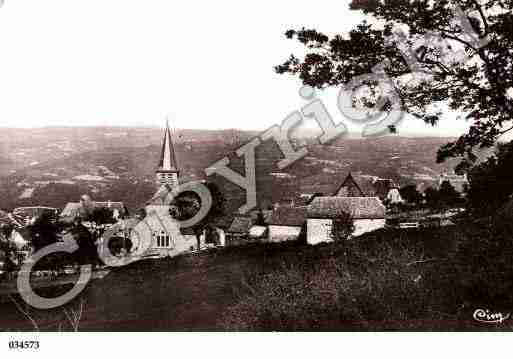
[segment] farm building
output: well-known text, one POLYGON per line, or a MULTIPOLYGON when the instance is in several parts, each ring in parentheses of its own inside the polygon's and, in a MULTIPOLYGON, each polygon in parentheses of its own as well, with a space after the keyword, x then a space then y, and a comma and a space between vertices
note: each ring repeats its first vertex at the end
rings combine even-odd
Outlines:
POLYGON ((250 236, 250 230, 253 225, 253 221, 251 217, 247 216, 235 216, 232 222, 228 228, 226 232, 227 244, 230 245, 238 245, 242 244, 248 240, 250 236))
POLYGON ((123 202, 116 202, 110 201, 100 202, 92 201, 88 195, 84 195, 79 202, 72 202, 68 203, 63 210, 60 215, 61 220, 65 222, 72 222, 77 219, 86 219, 89 214, 91 214, 94 209, 100 208, 104 208, 108 209, 112 211, 112 216, 114 220, 120 219, 128 215, 128 211, 123 202))
POLYGON ((266 241, 271 242, 280 242, 293 240, 297 240, 306 221, 306 214, 307 212, 306 207, 279 207, 273 211, 268 221, 268 233, 266 241))
POLYGON ((334 219, 340 216, 344 213, 348 214, 353 218, 354 227, 353 238, 364 233, 376 230, 385 226, 385 216, 386 208, 377 197, 316 197, 307 208, 307 243, 314 244, 331 241, 331 228, 334 219))
POLYGON ((16 228, 12 230, 10 235, 9 240, 16 248, 16 256, 15 261, 17 265, 21 265, 32 255, 33 251, 32 242, 32 238, 28 229, 24 228, 20 229, 16 228))

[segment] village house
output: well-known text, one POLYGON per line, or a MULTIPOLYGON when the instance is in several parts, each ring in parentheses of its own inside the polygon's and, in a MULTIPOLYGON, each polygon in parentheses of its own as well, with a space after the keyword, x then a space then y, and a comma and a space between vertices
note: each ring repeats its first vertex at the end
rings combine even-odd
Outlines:
POLYGON ((376 230, 385 226, 385 218, 386 208, 377 197, 316 197, 310 204, 307 209, 307 244, 315 244, 332 241, 331 230, 333 221, 344 213, 350 215, 353 221, 354 230, 351 237, 356 237, 368 232, 376 230))
POLYGON ((94 209, 101 208, 106 208, 112 211, 112 216, 113 220, 122 219, 128 215, 128 211, 123 202, 105 201, 104 202, 92 201, 88 195, 83 195, 80 200, 80 202, 71 202, 67 203, 60 215, 60 220, 67 223, 71 223, 78 219, 82 220, 86 220, 88 215, 90 215, 94 209))
POLYGON ((400 194, 399 189, 396 187, 394 187, 390 189, 385 199, 386 203, 394 205, 404 203, 404 201, 401 195, 400 194))
POLYGON ((250 231, 254 224, 253 219, 249 216, 244 216, 240 215, 234 217, 231 223, 226 232, 227 245, 239 245, 247 243, 250 238, 250 231))
POLYGON ((249 238, 253 240, 262 240, 266 238, 268 231, 268 230, 267 226, 254 224, 256 225, 252 225, 250 229, 249 230, 249 238))
POLYGON ((24 228, 16 228, 11 231, 8 241, 15 246, 16 250, 15 258, 13 258, 16 265, 21 265, 33 254, 32 240, 29 229, 24 228))
POLYGON ((306 222, 307 207, 279 207, 274 210, 267 222, 268 228, 266 241, 271 242, 278 242, 289 241, 298 239, 306 222))
POLYGON ((395 184, 395 182, 391 179, 376 178, 373 182, 374 192, 374 196, 378 197, 382 202, 386 202, 392 204, 398 204, 404 202, 399 192, 399 186, 395 184))
POLYGON ((12 212, 12 216, 17 220, 15 221, 21 224, 21 225, 26 226, 30 224, 37 218, 44 214, 48 215, 52 221, 56 220, 58 212, 58 209, 52 207, 38 206, 34 206, 30 207, 21 207, 15 208, 12 212))
POLYGON ((442 183, 446 181, 450 183, 455 189, 457 191, 462 194, 465 194, 465 189, 469 184, 468 179, 466 174, 461 175, 445 173, 441 173, 439 179, 438 185, 439 187, 443 184, 442 183))

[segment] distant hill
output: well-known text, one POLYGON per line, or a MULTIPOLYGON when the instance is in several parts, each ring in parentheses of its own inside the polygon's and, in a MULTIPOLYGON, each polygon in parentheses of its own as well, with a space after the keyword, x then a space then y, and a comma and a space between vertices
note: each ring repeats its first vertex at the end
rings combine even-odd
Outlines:
MULTIPOLYGON (((157 128, 106 128, 75 128, 9 129, 0 133, 0 143, 5 140, 1 148, 10 150, 0 155, 0 208, 11 208, 23 205, 44 205, 61 208, 69 201, 77 201, 81 194, 89 193, 94 199, 124 201, 131 210, 143 204, 155 190, 154 171, 157 164, 161 144, 162 130, 157 128)), ((257 176, 257 192, 260 205, 265 207, 272 203, 290 201, 304 188, 311 190, 336 187, 350 171, 361 178, 371 179, 375 177, 390 178, 402 185, 408 183, 430 185, 437 181, 440 172, 450 171, 455 162, 435 164, 436 153, 439 147, 452 139, 446 138, 411 138, 394 136, 362 139, 354 138, 340 138, 327 145, 321 145, 311 138, 301 138, 297 144, 308 146, 308 155, 284 170, 279 170, 276 164, 282 157, 279 147, 272 141, 263 142, 256 150, 257 176)), ((205 178, 204 169, 227 154, 230 158, 232 169, 244 173, 244 162, 233 152, 257 133, 232 130, 207 131, 195 130, 181 130, 174 134, 178 161, 183 181, 205 178)), ((234 210, 245 202, 245 191, 218 175, 211 179, 217 183, 229 201, 229 210, 234 210)))

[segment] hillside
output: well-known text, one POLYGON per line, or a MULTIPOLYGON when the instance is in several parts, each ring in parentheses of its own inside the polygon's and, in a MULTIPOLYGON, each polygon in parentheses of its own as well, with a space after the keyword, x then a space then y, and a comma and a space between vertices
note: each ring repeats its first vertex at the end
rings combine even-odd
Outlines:
MULTIPOLYGON (((160 149, 161 129, 87 128, 83 129, 61 128, 55 129, 8 130, 9 138, 3 132, 4 148, 10 143, 9 151, 0 154, 3 158, 3 174, 0 178, 0 202, 2 208, 9 209, 18 206, 38 204, 62 208, 68 201, 76 201, 81 194, 89 193, 94 199, 124 201, 132 210, 144 204, 155 189, 154 172, 160 149)), ((278 169, 276 164, 282 157, 278 147, 273 141, 267 141, 258 147, 256 152, 257 174, 257 192, 260 205, 267 206, 271 203, 289 201, 300 193, 333 191, 350 170, 363 181, 370 181, 376 177, 390 178, 401 184, 414 183, 426 187, 437 183, 439 174, 451 170, 454 162, 435 164, 437 148, 451 139, 445 138, 410 138, 394 136, 367 139, 341 138, 328 145, 318 145, 315 140, 302 138, 297 142, 307 146, 309 152, 307 156, 283 171, 278 169)), ((205 177, 203 170, 226 154, 230 156, 232 168, 243 173, 243 162, 233 151, 255 134, 231 130, 217 131, 181 130, 175 134, 176 149, 182 181, 201 179, 205 177)), ((229 200, 230 210, 238 208, 243 202, 245 197, 244 190, 219 177, 214 179, 229 200)))
MULTIPOLYGON (((91 282, 79 299, 68 305, 76 308, 79 300, 84 300, 84 311, 79 330, 89 331, 258 330, 488 330, 495 328, 475 321, 471 317, 476 308, 486 308, 492 302, 497 310, 511 308, 511 270, 504 260, 509 254, 488 252, 494 258, 486 262, 473 263, 471 247, 465 248, 461 235, 466 229, 457 227, 451 230, 446 229, 415 231, 380 231, 368 234, 356 240, 312 247, 298 243, 272 244, 256 244, 243 247, 232 247, 169 259, 143 261, 115 269, 103 279, 91 282)), ((1 330, 31 329, 30 324, 8 301, 0 306, 1 330)), ((61 307, 59 310, 31 312, 43 330, 69 329, 61 307)), ((508 322, 501 325, 500 329, 512 329, 508 322)), ((53 292, 47 291, 40 294, 50 296, 53 292)))

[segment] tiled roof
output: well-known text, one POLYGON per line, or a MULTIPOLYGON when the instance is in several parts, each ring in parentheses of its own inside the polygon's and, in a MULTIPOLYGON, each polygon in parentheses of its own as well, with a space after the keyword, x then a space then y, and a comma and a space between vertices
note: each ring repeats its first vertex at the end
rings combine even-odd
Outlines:
MULTIPOLYGON (((312 194, 321 193, 325 196, 337 195, 342 196, 347 196, 346 194, 338 192, 348 190, 348 186, 354 191, 353 195, 356 194, 366 196, 373 196, 375 192, 373 185, 370 179, 365 176, 351 173, 350 177, 345 179, 341 185, 335 178, 331 183, 305 183, 300 185, 300 194, 312 194), (357 185, 353 187, 353 183, 357 185)), ((307 179, 304 181, 308 181, 308 177, 307 179)))
POLYGON ((377 197, 316 197, 308 207, 308 218, 335 218, 339 216, 343 213, 347 213, 351 215, 353 219, 380 219, 385 217, 386 208, 377 197))
POLYGON ((307 211, 306 207, 279 207, 273 211, 267 223, 270 225, 291 226, 299 226, 303 225, 306 220, 307 211))
POLYGON ((239 216, 234 218, 230 226, 227 231, 227 232, 232 233, 249 233, 249 231, 253 223, 252 219, 249 217, 245 217, 239 216))

